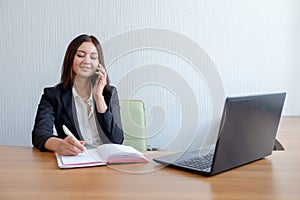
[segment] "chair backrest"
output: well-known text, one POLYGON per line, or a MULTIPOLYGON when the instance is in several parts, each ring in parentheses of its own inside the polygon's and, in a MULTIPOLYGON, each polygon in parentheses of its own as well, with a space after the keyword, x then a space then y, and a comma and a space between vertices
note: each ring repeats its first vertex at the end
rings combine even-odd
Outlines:
POLYGON ((123 144, 126 145, 131 146, 137 149, 142 151, 147 150, 147 144, 146 127, 145 112, 144 103, 140 100, 119 100, 120 108, 121 121, 124 134, 124 139, 123 144))

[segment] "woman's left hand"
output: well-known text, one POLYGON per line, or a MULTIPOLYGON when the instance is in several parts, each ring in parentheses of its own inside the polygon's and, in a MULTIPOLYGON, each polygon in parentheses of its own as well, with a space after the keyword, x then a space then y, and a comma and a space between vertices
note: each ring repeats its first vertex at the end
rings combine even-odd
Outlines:
POLYGON ((96 72, 98 75, 99 76, 95 83, 93 90, 95 101, 96 101, 97 109, 98 112, 103 113, 107 110, 107 106, 105 102, 103 94, 103 90, 105 86, 107 83, 107 75, 106 71, 102 65, 100 63, 96 72))

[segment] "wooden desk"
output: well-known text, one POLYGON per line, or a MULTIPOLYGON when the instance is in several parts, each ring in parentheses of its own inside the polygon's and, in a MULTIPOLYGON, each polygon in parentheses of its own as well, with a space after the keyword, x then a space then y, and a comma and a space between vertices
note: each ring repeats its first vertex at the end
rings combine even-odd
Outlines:
MULTIPOLYGON (((58 169, 54 154, 49 152, 40 152, 33 148, 29 147, 22 147, 0 146, 0 200, 27 199, 38 199, 65 200, 70 199, 74 200, 97 199, 198 199, 272 199, 299 199, 300 193, 300 117, 286 117, 282 119, 279 130, 278 137, 286 149, 285 151, 274 152, 273 155, 253 163, 209 178, 198 175, 169 168, 161 168, 161 166, 152 162, 145 164, 121 165, 110 167, 109 166, 79 169, 70 169, 64 170, 58 169), (144 172, 145 173, 134 173, 132 172, 144 172)), ((158 152, 148 152, 146 156, 153 157, 158 152)))

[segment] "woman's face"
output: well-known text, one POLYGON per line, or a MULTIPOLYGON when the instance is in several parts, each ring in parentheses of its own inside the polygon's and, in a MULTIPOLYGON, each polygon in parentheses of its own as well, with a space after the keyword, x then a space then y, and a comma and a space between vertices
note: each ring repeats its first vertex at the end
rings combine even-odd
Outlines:
POLYGON ((99 63, 97 50, 95 46, 92 42, 83 42, 78 48, 74 57, 73 64, 72 68, 77 77, 86 78, 92 77, 95 73, 96 70, 99 63))

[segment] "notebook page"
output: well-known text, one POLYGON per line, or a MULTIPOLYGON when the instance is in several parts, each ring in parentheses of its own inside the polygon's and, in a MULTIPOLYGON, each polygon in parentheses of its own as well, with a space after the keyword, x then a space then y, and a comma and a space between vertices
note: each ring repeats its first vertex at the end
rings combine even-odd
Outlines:
POLYGON ((79 155, 73 156, 65 156, 61 155, 61 159, 63 164, 66 165, 79 164, 96 163, 100 162, 104 162, 94 149, 88 149, 90 150, 85 150, 84 152, 77 154, 79 155))
POLYGON ((114 144, 105 144, 96 148, 99 155, 100 154, 106 161, 108 158, 109 157, 113 157, 117 156, 118 157, 123 157, 124 155, 130 156, 128 155, 138 158, 143 157, 143 154, 135 149, 133 147, 129 146, 114 144), (111 156, 111 155, 115 155, 116 156, 111 156))

